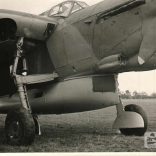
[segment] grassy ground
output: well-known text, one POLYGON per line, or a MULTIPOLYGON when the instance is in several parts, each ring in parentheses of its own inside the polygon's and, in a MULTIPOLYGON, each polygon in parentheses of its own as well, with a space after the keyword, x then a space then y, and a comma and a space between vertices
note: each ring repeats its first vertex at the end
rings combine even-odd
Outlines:
MULTIPOLYGON (((40 116, 39 118, 42 128, 42 136, 37 136, 34 143, 31 146, 27 147, 22 146, 18 147, 9 146, 5 143, 4 132, 4 125, 5 115, 0 116, 0 135, 1 133, 0 142, 0 152, 152 152, 156 151, 156 149, 148 149, 144 148, 144 137, 126 137, 120 134, 118 130, 112 130, 112 124, 115 119, 116 115, 116 110, 114 106, 109 108, 90 112, 72 114, 64 115, 58 115, 60 116, 52 115, 40 116)), ((156 100, 123 100, 124 104, 134 103, 142 106, 147 113, 149 121, 148 131, 156 131, 156 100)))

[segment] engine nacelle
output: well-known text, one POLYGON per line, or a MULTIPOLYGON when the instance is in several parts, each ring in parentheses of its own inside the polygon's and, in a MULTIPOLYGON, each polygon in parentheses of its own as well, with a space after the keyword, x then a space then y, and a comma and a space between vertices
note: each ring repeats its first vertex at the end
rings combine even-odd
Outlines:
POLYGON ((30 39, 43 40, 47 39, 52 32, 54 28, 57 23, 52 19, 47 18, 34 15, 25 13, 20 13, 15 11, 5 10, 0 10, 0 36, 3 40, 11 37, 18 36, 28 38, 30 39), (6 37, 3 37, 4 36, 6 37))

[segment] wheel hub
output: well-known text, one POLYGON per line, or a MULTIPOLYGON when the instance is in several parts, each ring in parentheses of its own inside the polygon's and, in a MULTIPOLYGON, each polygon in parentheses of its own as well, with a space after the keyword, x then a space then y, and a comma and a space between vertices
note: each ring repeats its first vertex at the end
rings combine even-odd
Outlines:
POLYGON ((14 123, 13 121, 11 125, 10 123, 9 133, 7 134, 9 134, 9 138, 12 139, 17 139, 18 140, 22 135, 22 131, 21 126, 19 122, 20 121, 14 121, 14 123))

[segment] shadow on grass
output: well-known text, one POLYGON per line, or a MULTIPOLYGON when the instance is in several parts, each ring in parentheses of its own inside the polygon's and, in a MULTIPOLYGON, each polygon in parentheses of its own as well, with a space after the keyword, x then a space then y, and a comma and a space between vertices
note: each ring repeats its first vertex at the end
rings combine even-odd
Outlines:
POLYGON ((42 136, 41 136, 38 138, 43 137, 45 141, 51 139, 55 140, 59 138, 70 140, 71 138, 74 142, 73 138, 78 138, 84 136, 93 136, 110 137, 120 135, 120 133, 116 130, 114 130, 110 128, 104 128, 103 130, 102 126, 100 129, 96 127, 89 127, 86 125, 71 126, 64 124, 60 124, 58 125, 43 125, 41 129, 42 131, 42 136))

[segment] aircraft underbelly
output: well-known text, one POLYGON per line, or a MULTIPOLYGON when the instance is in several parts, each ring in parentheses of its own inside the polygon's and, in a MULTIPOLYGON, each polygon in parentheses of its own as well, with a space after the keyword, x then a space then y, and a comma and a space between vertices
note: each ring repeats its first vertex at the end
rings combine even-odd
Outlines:
MULTIPOLYGON (((29 94, 29 97, 30 103, 32 107, 33 113, 44 114, 61 114, 79 112, 94 110, 103 108, 115 105, 119 103, 119 97, 117 93, 116 92, 116 84, 114 75, 110 76, 106 76, 100 77, 102 76, 87 77, 68 80, 61 82, 55 83, 47 86, 43 91, 43 95, 42 97, 34 98, 31 94, 31 97, 29 94)), ((20 106, 20 102, 18 96, 16 96, 16 101, 14 95, 11 99, 8 98, 8 102, 7 103, 7 98, 1 101, 0 110, 1 113, 5 113, 11 109, 15 108, 20 106)))
POLYGON ((71 79, 61 82, 59 82, 47 87, 44 92, 44 96, 35 100, 31 102, 32 108, 35 112, 43 114, 49 114, 47 113, 58 114, 80 112, 99 109, 115 105, 119 103, 119 98, 117 93, 116 92, 116 83, 114 75, 110 76, 106 76, 100 77, 102 76, 88 77, 72 79, 71 79))
POLYGON ((64 113, 69 113, 87 111, 92 110, 99 109, 115 105, 115 104, 119 103, 119 98, 115 91, 110 91, 109 88, 111 88, 111 83, 110 85, 106 92, 94 91, 93 86, 93 81, 92 77, 87 77, 85 78, 75 79, 62 82, 56 84, 52 87, 50 87, 46 90, 45 95, 45 104, 39 106, 36 104, 32 105, 35 111, 36 110, 41 111, 42 113, 46 112, 59 114, 64 113))

